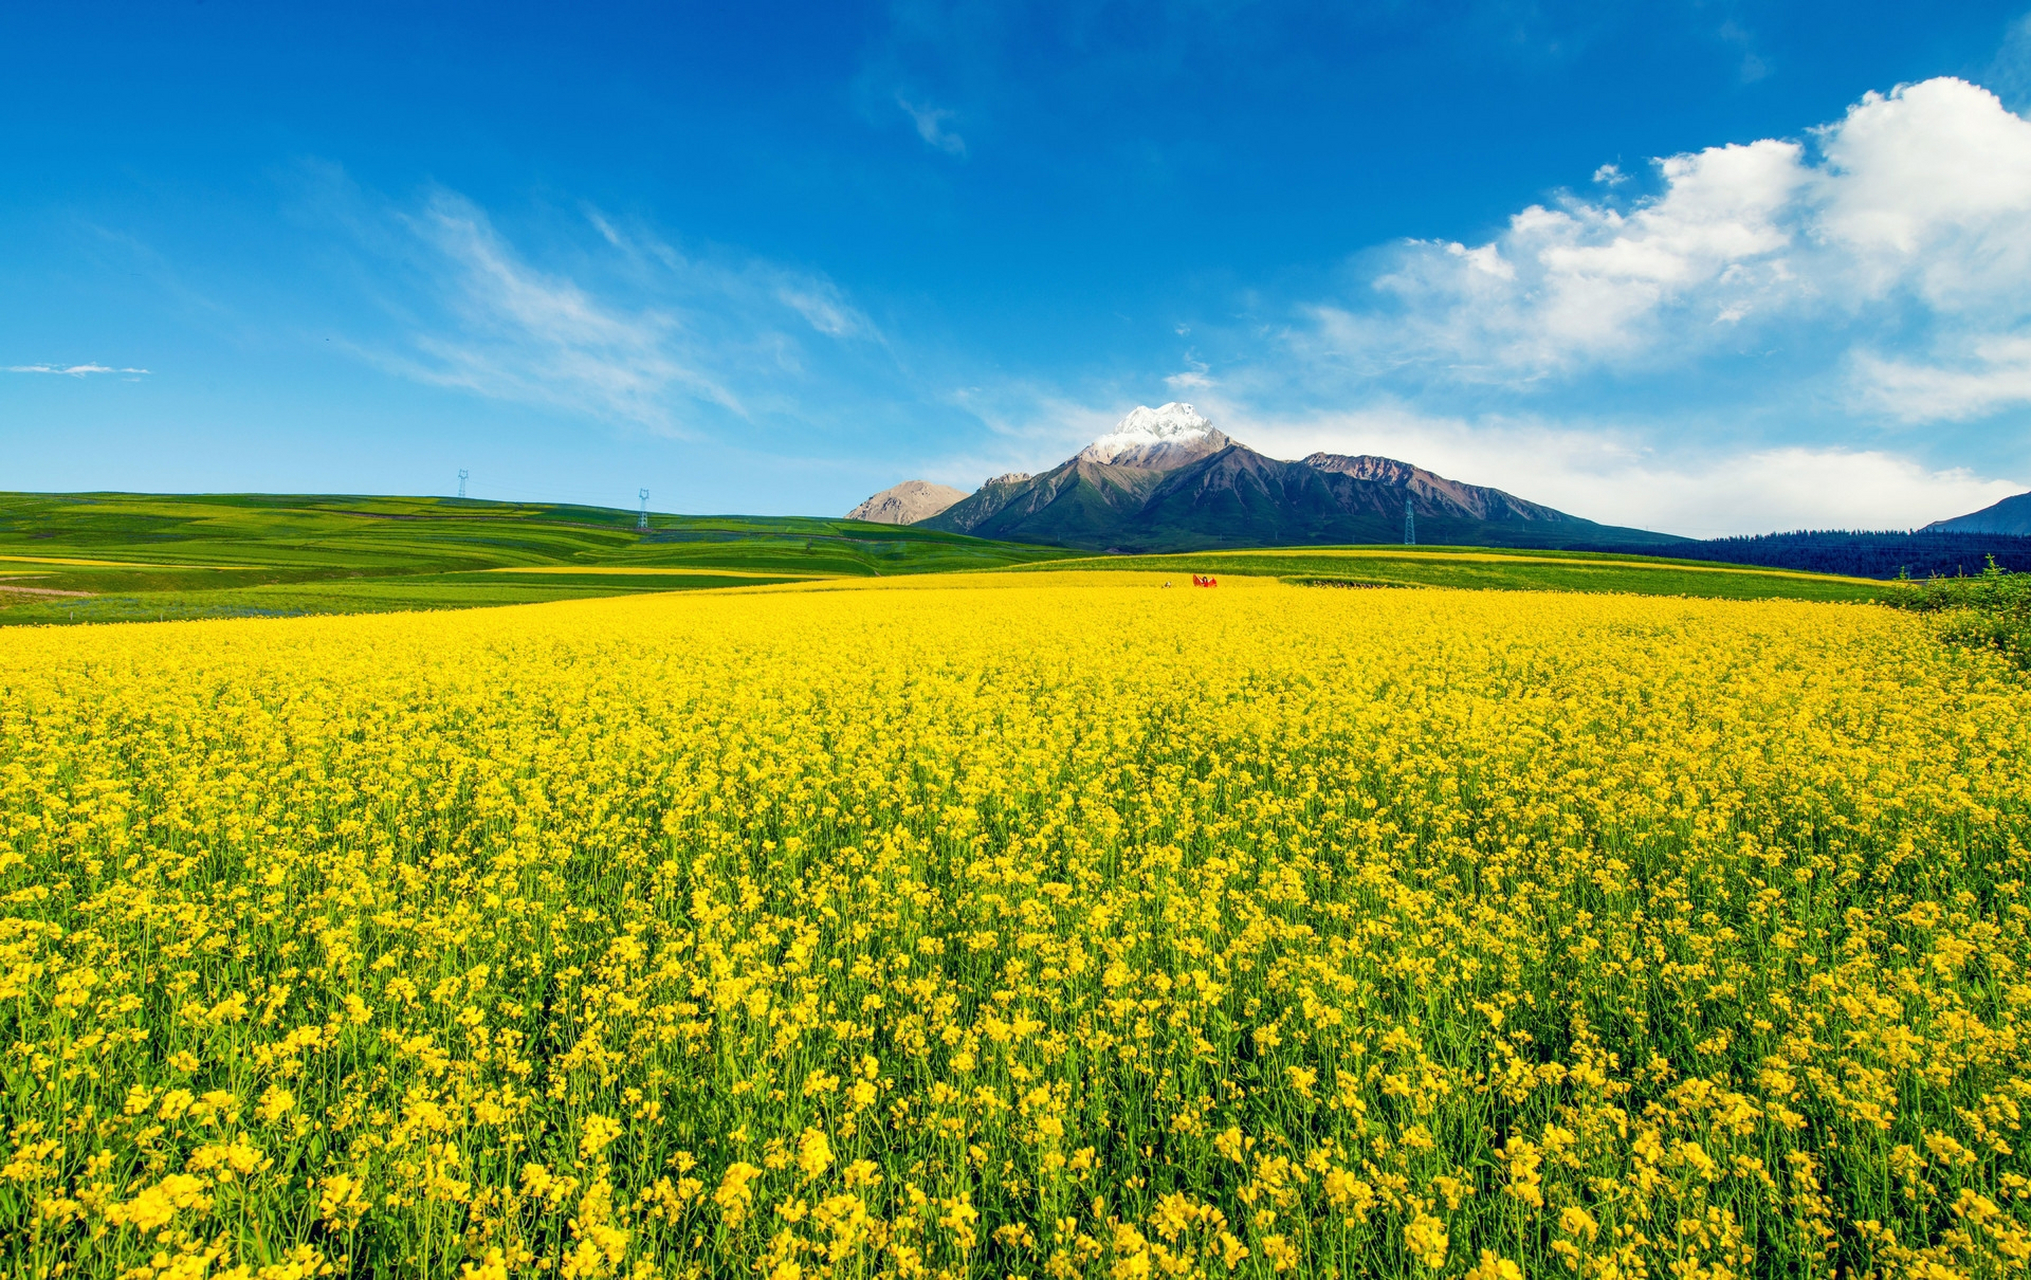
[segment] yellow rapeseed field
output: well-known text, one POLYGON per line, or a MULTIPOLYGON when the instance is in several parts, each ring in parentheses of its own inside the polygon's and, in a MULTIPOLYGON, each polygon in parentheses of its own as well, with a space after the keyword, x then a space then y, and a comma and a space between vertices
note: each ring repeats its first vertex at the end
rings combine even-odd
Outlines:
POLYGON ((1998 660, 1939 647, 1913 617, 1865 607, 1514 594, 1180 586, 1097 574, 657 596, 467 613, 0 632, 1 1264, 11 1276, 1110 1276, 1670 1277, 2019 1275, 2029 1259, 2031 697, 1998 660))

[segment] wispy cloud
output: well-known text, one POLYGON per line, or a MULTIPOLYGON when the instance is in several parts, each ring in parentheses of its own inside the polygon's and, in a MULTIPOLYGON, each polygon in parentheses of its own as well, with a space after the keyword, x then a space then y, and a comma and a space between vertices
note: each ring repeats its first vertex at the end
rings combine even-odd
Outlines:
POLYGON ((947 128, 946 123, 955 118, 956 113, 950 109, 914 102, 899 92, 895 98, 896 103, 912 120, 921 139, 928 144, 948 154, 963 158, 968 154, 964 138, 947 128))
POLYGON ((952 405, 984 428, 984 434, 970 433, 953 447, 921 463, 923 477, 971 490, 989 477, 1010 472, 1040 471, 1063 461, 1093 439, 1111 429, 1134 400, 1114 390, 1079 396, 1047 382, 1016 379, 960 388, 951 394, 952 405))
MULTIPOLYGON (((587 208, 584 215, 606 242, 635 264, 662 268, 662 278, 636 277, 637 282, 650 288, 670 288, 694 298, 736 303, 747 312, 767 311, 771 302, 801 317, 812 330, 831 338, 884 340, 878 326, 832 281, 823 275, 754 258, 724 255, 702 256, 681 251, 652 230, 637 226, 624 229, 597 209, 587 208)), ((772 324, 783 317, 771 315, 766 321, 772 324)))
POLYGON ((395 361, 397 367, 424 381, 463 388, 495 398, 582 409, 656 428, 674 427, 673 401, 683 397, 742 411, 738 398, 700 362, 682 358, 680 317, 654 308, 628 308, 599 298, 568 277, 531 267, 495 230, 481 209, 456 194, 439 193, 419 213, 403 216, 441 289, 437 300, 453 323, 448 329, 415 333, 416 357, 395 361))
POLYGON ((2022 110, 2031 103, 2031 12, 2026 12, 2011 23, 2001 46, 1986 74, 1984 82, 1995 88, 2004 101, 2014 109, 2022 110))
POLYGON ((147 375, 151 371, 141 368, 119 368, 92 363, 72 365, 40 364, 9 366, 7 371, 17 373, 52 374, 83 378, 93 375, 114 373, 128 375, 147 375))
POLYGON ((834 338, 873 336, 876 331, 871 322, 847 302, 839 289, 824 281, 798 281, 785 279, 775 286, 774 295, 778 301, 798 313, 818 332, 834 338))
POLYGON ((1752 33, 1732 20, 1723 23, 1718 33, 1722 40, 1739 48, 1743 54, 1738 69, 1738 76, 1742 84, 1752 84, 1771 75, 1770 63, 1757 51, 1757 43, 1752 33))
POLYGON ((1977 419, 2013 405, 2031 403, 2031 336, 1982 337, 1969 345, 1964 355, 1950 363, 1933 364, 1888 358, 1872 353, 1858 353, 1854 365, 1862 401, 1903 421, 1913 423, 1977 419))
POLYGON ((409 208, 374 200, 324 172, 324 198, 344 206, 337 218, 361 248, 405 268, 406 289, 392 290, 386 260, 377 271, 385 306, 405 336, 400 343, 356 342, 348 347, 388 370, 421 382, 679 436, 695 436, 711 421, 751 423, 796 404, 841 350, 860 346, 885 359, 885 342, 876 324, 823 275, 721 251, 687 253, 650 229, 586 208, 583 218, 597 239, 550 226, 517 242, 485 210, 460 194, 439 189, 409 208))

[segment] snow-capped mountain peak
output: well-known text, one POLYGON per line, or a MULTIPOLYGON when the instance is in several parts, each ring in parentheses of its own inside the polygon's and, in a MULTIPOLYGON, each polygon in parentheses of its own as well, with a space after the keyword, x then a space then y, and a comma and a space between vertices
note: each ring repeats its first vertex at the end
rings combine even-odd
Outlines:
POLYGON ((1155 408, 1137 406, 1111 432, 1093 441, 1079 454, 1080 459, 1116 466, 1154 467, 1165 469, 1224 448, 1231 442, 1190 404, 1174 402, 1155 408))

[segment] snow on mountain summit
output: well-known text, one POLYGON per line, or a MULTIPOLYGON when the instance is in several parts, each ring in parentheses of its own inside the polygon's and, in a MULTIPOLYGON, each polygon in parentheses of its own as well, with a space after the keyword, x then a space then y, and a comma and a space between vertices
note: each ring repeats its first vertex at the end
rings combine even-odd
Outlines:
POLYGON ((1094 440, 1084 451, 1085 455, 1099 461, 1112 461, 1115 456, 1128 450, 1168 441, 1184 443, 1204 437, 1213 427, 1191 404, 1172 402, 1157 408, 1139 406, 1130 412, 1113 431, 1094 440))
POLYGON ((1230 441, 1190 404, 1174 402, 1155 408, 1137 406, 1111 432, 1093 441, 1078 455, 1081 459, 1111 465, 1168 468, 1226 447, 1230 441))

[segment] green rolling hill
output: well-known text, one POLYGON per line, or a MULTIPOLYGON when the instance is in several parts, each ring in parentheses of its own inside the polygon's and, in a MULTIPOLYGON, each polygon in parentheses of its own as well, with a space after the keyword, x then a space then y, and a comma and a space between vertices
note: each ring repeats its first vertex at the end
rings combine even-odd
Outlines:
POLYGON ((1328 587, 1441 587, 1857 601, 1888 598, 1901 584, 1638 555, 1471 547, 1381 545, 1224 550, 1158 555, 1100 555, 978 538, 924 527, 817 518, 652 515, 647 531, 636 529, 636 512, 596 507, 399 497, 93 494, 0 494, 0 625, 295 615, 477 607, 613 595, 981 570, 1141 570, 1165 573, 1263 576, 1328 587))
POLYGON ((596 507, 433 498, 257 495, 26 494, 0 494, 0 624, 339 613, 523 603, 588 596, 1001 567, 1062 557, 1070 553, 918 528, 837 519, 651 515, 647 531, 636 529, 636 512, 596 507))

